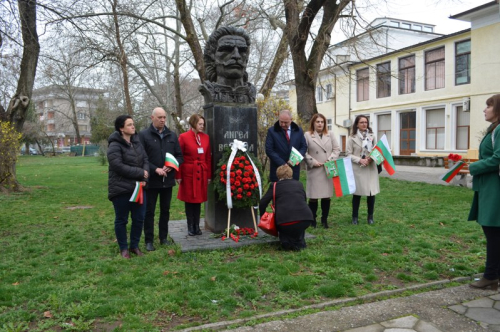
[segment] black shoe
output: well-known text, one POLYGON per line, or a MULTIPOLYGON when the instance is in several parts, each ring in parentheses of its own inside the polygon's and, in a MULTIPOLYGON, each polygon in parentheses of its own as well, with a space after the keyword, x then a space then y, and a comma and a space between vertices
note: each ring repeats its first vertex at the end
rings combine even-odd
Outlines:
POLYGON ((170 245, 173 243, 167 239, 162 239, 161 241, 160 239, 160 244, 163 245, 170 245))
POLYGON ((374 224, 373 215, 369 215, 367 219, 368 224, 370 225, 374 224))
POLYGON ((193 224, 193 228, 195 235, 202 235, 202 233, 199 226, 199 220, 198 222, 193 224))
POLYGON ((155 251, 155 246, 154 248, 153 243, 146 243, 146 250, 149 251, 155 251))
POLYGON ((358 225, 358 217, 352 217, 352 224, 354 225, 358 225))

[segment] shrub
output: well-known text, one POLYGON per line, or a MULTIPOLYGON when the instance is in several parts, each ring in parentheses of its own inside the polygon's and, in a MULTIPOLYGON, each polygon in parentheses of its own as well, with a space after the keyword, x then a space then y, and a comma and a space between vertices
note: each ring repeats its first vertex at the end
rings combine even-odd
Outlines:
POLYGON ((12 179, 15 175, 14 168, 17 160, 20 144, 21 134, 17 132, 10 122, 0 121, 0 184, 4 185, 9 184, 9 179, 12 179))

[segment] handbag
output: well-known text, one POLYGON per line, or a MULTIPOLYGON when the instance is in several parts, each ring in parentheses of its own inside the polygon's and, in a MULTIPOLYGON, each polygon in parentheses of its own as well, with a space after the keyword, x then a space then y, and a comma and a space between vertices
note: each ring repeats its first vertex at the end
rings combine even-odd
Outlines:
POLYGON ((275 197, 276 183, 275 181, 273 188, 273 202, 271 205, 273 212, 265 212, 260 219, 258 226, 261 230, 270 235, 274 236, 278 236, 278 231, 276 227, 275 218, 275 197))

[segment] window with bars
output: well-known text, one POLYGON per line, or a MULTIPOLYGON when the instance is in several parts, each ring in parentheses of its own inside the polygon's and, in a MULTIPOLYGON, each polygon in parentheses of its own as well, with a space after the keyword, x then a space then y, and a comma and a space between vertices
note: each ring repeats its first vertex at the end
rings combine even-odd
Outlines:
POLYGON ((456 150, 469 150, 470 123, 470 112, 464 112, 462 106, 458 106, 456 109, 456 150))
POLYGON ((329 132, 333 130, 333 122, 331 118, 329 119, 327 119, 327 129, 329 132))
POLYGON ((356 72, 357 84, 357 101, 365 101, 369 99, 369 70, 370 69, 367 68, 359 70, 356 72))
POLYGON ((445 47, 440 47, 440 48, 430 51, 425 52, 425 89, 428 90, 440 89, 445 87, 445 47))
POLYGON ((401 58, 399 60, 399 94, 407 94, 415 92, 415 57, 416 56, 412 55, 407 57, 401 58))
POLYGON ((455 44, 455 85, 468 84, 471 82, 471 43, 470 39, 465 41, 462 41, 455 44))
POLYGON ((333 97, 333 95, 332 84, 327 84, 326 87, 326 98, 328 99, 332 99, 333 97))
POLYGON ((391 95, 391 65, 390 61, 385 63, 379 64, 377 66, 377 98, 390 97, 391 95))
POLYGON ((433 150, 444 149, 445 133, 445 112, 444 107, 440 109, 431 109, 426 111, 426 149, 433 150))

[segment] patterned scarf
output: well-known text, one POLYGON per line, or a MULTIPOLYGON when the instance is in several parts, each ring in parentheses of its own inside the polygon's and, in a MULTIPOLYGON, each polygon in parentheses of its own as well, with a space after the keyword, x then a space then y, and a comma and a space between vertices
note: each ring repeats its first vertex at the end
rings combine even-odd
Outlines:
POLYGON ((373 140, 371 136, 369 134, 368 130, 362 132, 358 129, 357 135, 362 141, 362 156, 368 157, 367 156, 369 155, 373 148, 373 140))

